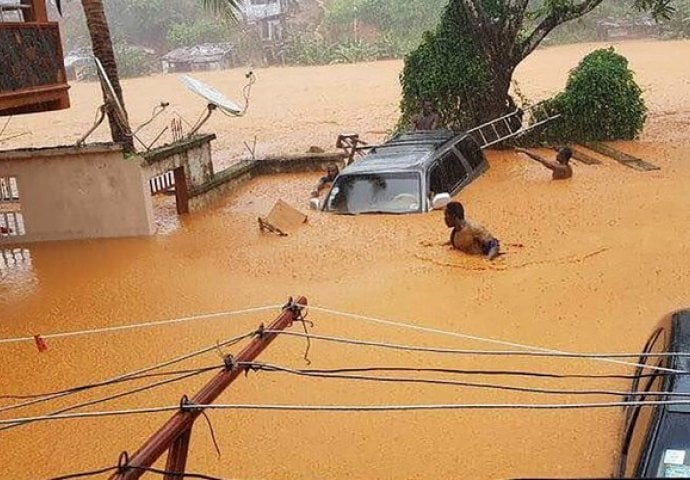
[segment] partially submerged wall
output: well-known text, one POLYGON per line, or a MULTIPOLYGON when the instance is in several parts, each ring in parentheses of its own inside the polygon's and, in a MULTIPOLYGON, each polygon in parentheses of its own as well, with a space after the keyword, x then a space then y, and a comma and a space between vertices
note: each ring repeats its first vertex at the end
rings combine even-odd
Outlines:
POLYGON ((204 208, 246 181, 260 175, 287 173, 316 172, 324 172, 330 163, 342 164, 347 156, 343 153, 326 153, 322 154, 286 155, 269 157, 260 160, 244 161, 230 167, 214 175, 213 179, 202 186, 190 189, 190 211, 194 212, 204 208))
POLYGON ((68 147, 0 151, 0 178, 13 179, 18 188, 19 198, 14 203, 5 202, 5 207, 19 213, 23 224, 22 232, 10 224, 0 236, 0 243, 11 243, 56 240, 151 235, 154 231, 151 199, 148 190, 148 185, 136 160, 125 159, 119 146, 111 144, 97 144, 78 148, 68 147))

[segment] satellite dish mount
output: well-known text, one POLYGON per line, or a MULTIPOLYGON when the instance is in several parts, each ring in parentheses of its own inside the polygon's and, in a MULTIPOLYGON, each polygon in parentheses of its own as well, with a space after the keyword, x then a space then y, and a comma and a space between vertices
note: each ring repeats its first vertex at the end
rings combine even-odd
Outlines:
POLYGON ((244 75, 248 82, 243 89, 243 96, 245 101, 244 108, 240 107, 234 102, 226 97, 214 88, 188 75, 182 75, 178 78, 185 86, 186 88, 200 96, 207 101, 206 111, 191 129, 187 136, 190 137, 197 133, 202 126, 206 123, 215 111, 219 111, 227 116, 234 117, 240 117, 245 115, 248 109, 251 89, 256 80, 254 73, 251 71, 244 75))

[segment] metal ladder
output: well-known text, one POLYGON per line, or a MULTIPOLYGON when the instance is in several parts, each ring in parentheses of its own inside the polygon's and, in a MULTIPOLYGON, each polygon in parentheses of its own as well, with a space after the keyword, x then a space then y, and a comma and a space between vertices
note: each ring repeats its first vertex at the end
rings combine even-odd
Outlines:
POLYGON ((544 110, 539 108, 541 104, 537 104, 526 109, 518 109, 508 114, 473 128, 467 131, 468 134, 472 135, 481 148, 484 149, 508 139, 518 137, 533 129, 553 120, 560 117, 560 115, 549 116, 544 110))

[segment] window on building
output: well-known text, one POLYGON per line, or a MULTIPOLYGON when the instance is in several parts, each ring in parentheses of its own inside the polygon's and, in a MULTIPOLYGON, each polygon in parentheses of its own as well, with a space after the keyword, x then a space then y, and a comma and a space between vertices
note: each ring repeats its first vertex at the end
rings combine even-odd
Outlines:
POLYGON ((0 176, 0 237, 17 236, 22 236, 26 234, 21 207, 20 195, 17 177, 13 176, 0 176))

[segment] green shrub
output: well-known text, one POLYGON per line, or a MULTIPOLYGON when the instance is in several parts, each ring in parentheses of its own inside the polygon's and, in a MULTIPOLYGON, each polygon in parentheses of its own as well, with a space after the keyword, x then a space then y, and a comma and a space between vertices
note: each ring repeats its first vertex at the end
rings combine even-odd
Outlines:
POLYGON ((542 139, 550 141, 593 141, 631 139, 637 138, 644 126, 647 111, 640 88, 634 79, 626 58, 616 53, 613 47, 594 51, 585 57, 575 69, 571 71, 565 90, 543 104, 548 113, 557 113, 562 116, 541 132, 542 139))

